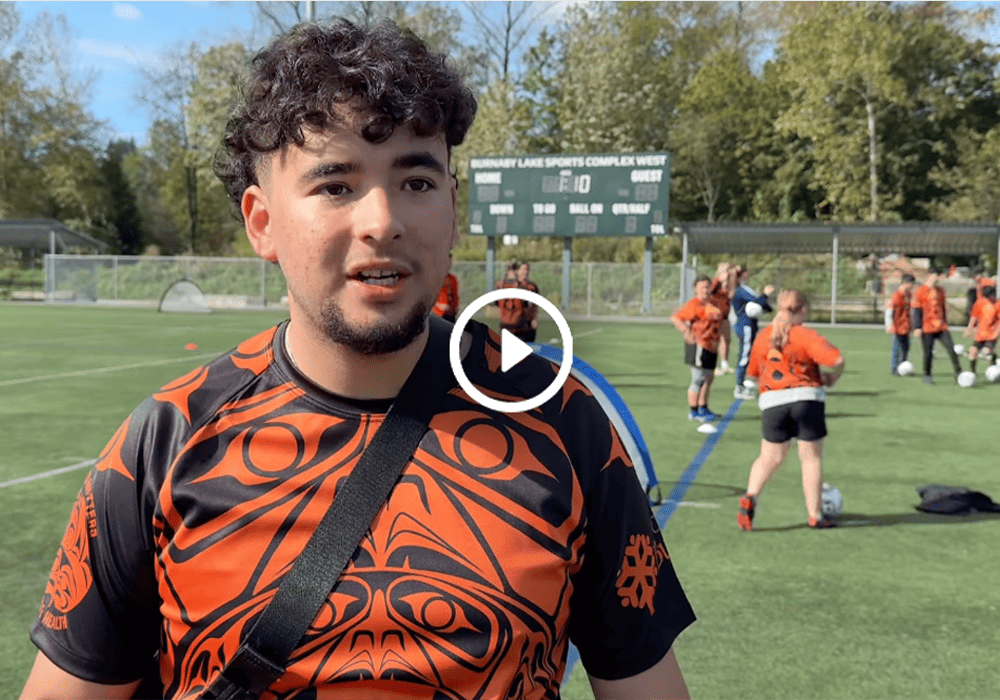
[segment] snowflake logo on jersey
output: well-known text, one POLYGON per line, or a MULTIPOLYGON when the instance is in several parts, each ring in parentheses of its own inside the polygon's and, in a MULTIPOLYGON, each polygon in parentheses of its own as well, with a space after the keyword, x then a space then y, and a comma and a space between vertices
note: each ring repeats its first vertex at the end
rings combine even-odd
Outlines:
POLYGON ((650 614, 654 614, 654 598, 659 570, 661 565, 669 556, 661 542, 653 545, 651 536, 647 534, 631 535, 629 544, 625 549, 623 560, 616 583, 623 607, 632 607, 638 609, 647 608, 650 614))

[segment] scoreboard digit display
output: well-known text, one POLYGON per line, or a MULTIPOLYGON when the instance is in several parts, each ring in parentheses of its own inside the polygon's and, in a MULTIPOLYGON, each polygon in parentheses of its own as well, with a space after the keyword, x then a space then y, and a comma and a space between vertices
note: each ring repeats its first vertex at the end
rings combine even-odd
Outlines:
POLYGON ((469 160, 469 234, 492 236, 515 235, 580 236, 653 236, 666 234, 669 196, 669 154, 664 152, 612 154, 474 157, 469 160))

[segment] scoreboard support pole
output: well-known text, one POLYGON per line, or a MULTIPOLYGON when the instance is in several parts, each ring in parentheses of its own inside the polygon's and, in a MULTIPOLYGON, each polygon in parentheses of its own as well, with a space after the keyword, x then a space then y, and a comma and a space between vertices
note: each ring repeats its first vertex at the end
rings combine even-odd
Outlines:
POLYGON ((492 291, 496 282, 495 268, 496 252, 496 236, 487 236, 486 261, 486 279, 487 283, 484 292, 492 291))
POLYGON ((648 315, 651 314, 652 279, 653 249, 653 236, 646 236, 645 249, 643 264, 643 313, 648 315))
POLYGON ((572 246, 573 238, 568 236, 563 238, 563 249, 562 260, 563 264, 561 310, 565 312, 569 310, 569 305, 571 286, 571 274, 572 246))

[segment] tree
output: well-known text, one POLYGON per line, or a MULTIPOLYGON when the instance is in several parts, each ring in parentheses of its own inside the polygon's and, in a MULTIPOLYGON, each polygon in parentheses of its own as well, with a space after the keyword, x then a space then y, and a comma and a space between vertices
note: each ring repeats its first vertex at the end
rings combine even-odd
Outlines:
POLYGON ((112 249, 115 254, 137 255, 143 252, 145 241, 145 235, 135 196, 123 169, 123 162, 128 155, 135 153, 136 147, 133 141, 114 140, 108 145, 104 159, 100 166, 108 196, 108 213, 105 228, 114 234, 112 241, 112 249))
POLYGON ((811 139, 814 159, 814 185, 824 190, 835 217, 847 220, 866 217, 871 221, 878 221, 881 215, 880 172, 880 120, 892 109, 907 109, 912 103, 904 81, 895 69, 905 54, 905 35, 898 15, 884 3, 816 3, 784 38, 779 53, 793 98, 792 104, 780 119, 781 128, 811 139))

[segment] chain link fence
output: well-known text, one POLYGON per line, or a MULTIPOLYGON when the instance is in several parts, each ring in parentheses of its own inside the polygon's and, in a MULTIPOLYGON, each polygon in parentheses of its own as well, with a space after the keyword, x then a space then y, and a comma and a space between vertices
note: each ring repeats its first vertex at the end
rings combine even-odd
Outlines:
MULTIPOLYGON (((171 283, 186 278, 199 286, 211 308, 275 308, 286 303, 287 287, 280 266, 255 258, 172 257, 75 255, 46 255, 45 298, 50 301, 155 306, 171 283)), ((638 263, 573 262, 569 266, 569 298, 563 301, 563 262, 532 262, 531 277, 545 296, 569 316, 586 318, 623 317, 667 319, 691 294, 690 285, 698 274, 714 275, 714 266, 697 265, 688 269, 682 286, 682 264, 657 263, 651 266, 649 312, 644 307, 644 266, 638 263)), ((831 263, 803 263, 785 255, 775 262, 753 271, 751 283, 759 292, 768 282, 779 289, 795 287, 809 294, 813 321, 829 320, 832 288, 831 263)), ((881 323, 884 295, 893 291, 877 289, 870 274, 853 261, 842 259, 838 268, 837 321, 881 323)), ((492 280, 485 261, 455 261, 451 269, 458 279, 462 305, 493 289, 503 270, 503 264, 495 264, 492 280)))

